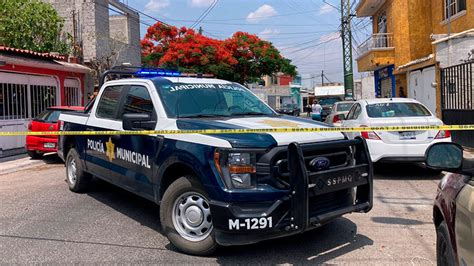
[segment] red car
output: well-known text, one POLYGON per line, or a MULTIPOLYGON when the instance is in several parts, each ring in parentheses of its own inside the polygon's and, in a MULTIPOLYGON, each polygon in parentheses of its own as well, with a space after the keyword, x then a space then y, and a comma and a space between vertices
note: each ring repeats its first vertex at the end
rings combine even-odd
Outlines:
MULTIPOLYGON (((48 108, 43 112, 36 117, 29 123, 28 128, 29 131, 59 131, 58 119, 61 112, 68 111, 83 111, 85 107, 79 106, 54 106, 48 108)), ((44 153, 57 152, 57 146, 58 136, 54 135, 34 136, 27 135, 26 140, 26 147, 28 155, 32 158, 36 159, 41 158, 44 153)))

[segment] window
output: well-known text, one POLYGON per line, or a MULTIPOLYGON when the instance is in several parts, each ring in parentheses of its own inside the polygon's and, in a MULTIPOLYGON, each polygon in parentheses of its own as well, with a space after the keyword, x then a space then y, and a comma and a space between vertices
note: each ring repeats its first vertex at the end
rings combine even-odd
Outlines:
POLYGON ((27 88, 27 84, 16 84, 0 83, 0 120, 24 119, 28 118, 28 105, 27 88))
POLYGON ((367 105, 366 109, 369 117, 373 118, 396 117, 414 117, 427 116, 431 116, 431 113, 423 106, 417 103, 412 103, 408 102, 406 103, 401 102, 397 103, 380 103, 367 105))
POLYGON ((361 111, 360 105, 358 104, 354 104, 350 110, 347 116, 347 120, 349 120, 356 119, 359 115, 361 111))
POLYGON ((162 83, 160 79, 155 79, 155 84, 168 117, 175 117, 179 118, 188 117, 211 116, 268 115, 275 115, 274 111, 270 108, 257 97, 244 87, 236 83, 222 84, 196 83, 162 83))
POLYGON ((340 112, 345 112, 347 111, 352 107, 353 103, 340 103, 335 106, 337 106, 337 110, 335 111, 340 112))
POLYGON ((117 109, 123 88, 123 86, 113 86, 105 88, 104 92, 103 92, 98 105, 96 113, 97 117, 111 119, 116 119, 117 117, 117 109))
POLYGON ((444 19, 446 20, 452 17, 462 11, 465 11, 466 9, 466 0, 444 0, 444 5, 445 9, 444 14, 444 19))
POLYGON ((57 121, 61 112, 61 110, 47 110, 45 111, 34 118, 35 121, 51 123, 57 123, 57 121))
POLYGON ((120 117, 127 113, 144 113, 152 115, 154 110, 152 101, 147 89, 142 86, 131 86, 128 92, 120 117))

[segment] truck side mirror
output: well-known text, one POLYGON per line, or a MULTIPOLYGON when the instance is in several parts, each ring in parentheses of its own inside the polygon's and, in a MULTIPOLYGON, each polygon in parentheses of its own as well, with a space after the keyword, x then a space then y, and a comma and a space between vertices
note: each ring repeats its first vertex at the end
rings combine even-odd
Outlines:
POLYGON ((429 147, 426 153, 426 165, 431 168, 438 170, 444 170, 448 171, 455 172, 462 170, 463 164, 463 147, 455 143, 447 143, 437 143, 429 147))
POLYGON ((122 126, 124 130, 151 130, 155 129, 156 123, 156 119, 153 118, 152 115, 144 113, 127 113, 122 116, 122 126))

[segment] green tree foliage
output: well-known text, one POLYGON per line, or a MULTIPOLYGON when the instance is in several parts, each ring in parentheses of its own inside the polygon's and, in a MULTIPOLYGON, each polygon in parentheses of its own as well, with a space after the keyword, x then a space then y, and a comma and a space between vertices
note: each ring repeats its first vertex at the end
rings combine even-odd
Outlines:
POLYGON ((63 54, 68 54, 68 44, 60 40, 60 34, 64 21, 50 4, 44 3, 37 0, 0 0, 0 44, 11 47, 30 50, 38 52, 57 52, 63 54))

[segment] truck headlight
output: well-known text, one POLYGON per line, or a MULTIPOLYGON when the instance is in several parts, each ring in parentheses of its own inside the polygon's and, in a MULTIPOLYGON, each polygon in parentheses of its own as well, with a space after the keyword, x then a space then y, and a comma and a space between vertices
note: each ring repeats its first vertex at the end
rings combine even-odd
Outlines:
POLYGON ((256 174, 256 155, 253 153, 246 152, 224 151, 216 150, 214 154, 214 161, 219 173, 223 180, 227 188, 232 189, 250 189, 256 187, 255 172, 256 174))

